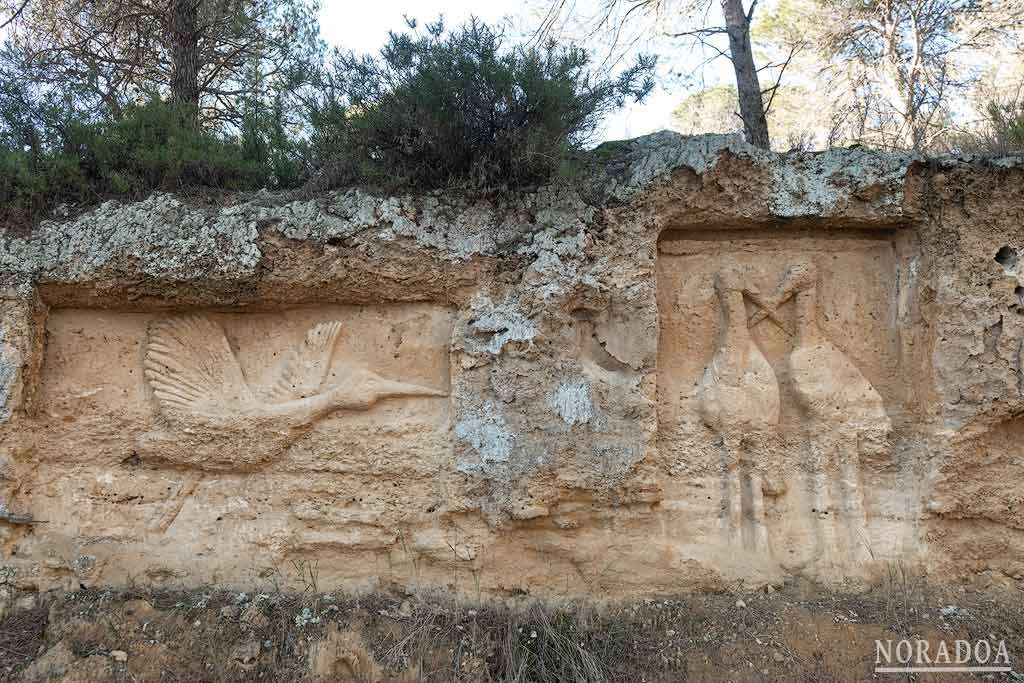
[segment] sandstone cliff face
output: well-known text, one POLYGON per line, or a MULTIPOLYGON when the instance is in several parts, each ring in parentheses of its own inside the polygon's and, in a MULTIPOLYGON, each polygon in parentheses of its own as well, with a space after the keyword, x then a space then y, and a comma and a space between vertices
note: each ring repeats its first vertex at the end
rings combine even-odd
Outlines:
POLYGON ((613 596, 774 582, 796 574, 831 582, 864 580, 894 561, 915 564, 947 580, 985 570, 1024 575, 1024 372, 1021 359, 1024 336, 1024 169, 1013 162, 930 161, 847 149, 812 155, 762 153, 723 135, 688 138, 663 133, 601 149, 588 181, 491 204, 449 196, 377 197, 351 190, 298 201, 263 192, 220 207, 160 194, 133 204, 108 203, 72 221, 0 238, 0 517, 0 562, 5 579, 21 587, 92 584, 251 585, 313 570, 322 588, 443 588, 467 593, 613 596))

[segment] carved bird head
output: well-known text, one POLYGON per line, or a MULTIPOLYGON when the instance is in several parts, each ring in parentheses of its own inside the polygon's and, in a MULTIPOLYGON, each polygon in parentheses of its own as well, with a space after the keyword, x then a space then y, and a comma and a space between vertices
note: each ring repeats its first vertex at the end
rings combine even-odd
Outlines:
POLYGON ((780 292, 784 294, 784 298, 788 298, 797 292, 816 285, 817 279, 817 273, 816 266, 810 260, 801 260, 790 265, 779 288, 780 292))
POLYGON ((748 278, 747 269, 734 259, 730 258, 725 258, 722 262, 721 266, 715 277, 715 287, 721 293, 737 291, 742 291, 745 287, 744 283, 748 278))

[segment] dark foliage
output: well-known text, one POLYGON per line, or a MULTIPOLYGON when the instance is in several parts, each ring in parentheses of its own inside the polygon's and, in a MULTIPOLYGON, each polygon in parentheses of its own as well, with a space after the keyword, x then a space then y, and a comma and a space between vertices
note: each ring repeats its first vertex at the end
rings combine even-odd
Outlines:
POLYGON ((1024 151, 1024 103, 1020 102, 1004 103, 991 102, 988 106, 987 110, 989 122, 988 130, 986 135, 979 136, 979 147, 981 151, 991 154, 1005 154, 1018 153, 1024 151))
POLYGON ((615 78, 598 78, 590 74, 587 54, 582 49, 555 45, 504 47, 502 34, 475 19, 454 32, 446 32, 441 21, 427 26, 426 31, 400 34, 392 34, 378 57, 336 53, 330 68, 323 73, 311 111, 312 134, 311 147, 320 171, 315 183, 319 189, 357 183, 383 187, 427 190, 454 186, 481 192, 525 187, 549 180, 573 152, 585 146, 604 115, 625 102, 626 98, 642 99, 652 88, 653 59, 642 59, 615 78))
POLYGON ((505 47, 501 33, 475 20, 451 33, 438 21, 420 32, 392 34, 378 57, 336 53, 329 68, 298 59, 273 88, 253 82, 239 100, 237 121, 199 120, 154 92, 145 104, 122 104, 114 110, 97 106, 80 83, 56 88, 18 46, 8 41, 0 51, 0 226, 31 223, 61 205, 86 206, 113 197, 132 199, 156 190, 288 188, 304 185, 320 190, 358 184, 389 190, 428 190, 449 187, 486 192, 518 189, 542 183, 572 166, 568 162, 590 139, 603 116, 630 98, 642 99, 652 87, 653 60, 643 59, 614 78, 593 76, 584 50, 553 45, 505 47))
POLYGON ((272 169, 266 162, 252 158, 241 143, 187 124, 176 108, 155 98, 144 105, 128 107, 123 118, 113 121, 89 121, 60 112, 59 108, 17 107, 9 100, 0 102, 0 114, 8 134, 0 149, 0 222, 10 224, 29 221, 60 204, 88 204, 114 196, 138 197, 154 190, 177 190, 183 188, 249 189, 272 183, 272 169))
POLYGON ((45 638, 45 633, 48 623, 48 609, 43 606, 36 606, 31 609, 11 611, 5 615, 0 615, 0 681, 5 680, 5 674, 12 670, 26 666, 38 655, 45 638))

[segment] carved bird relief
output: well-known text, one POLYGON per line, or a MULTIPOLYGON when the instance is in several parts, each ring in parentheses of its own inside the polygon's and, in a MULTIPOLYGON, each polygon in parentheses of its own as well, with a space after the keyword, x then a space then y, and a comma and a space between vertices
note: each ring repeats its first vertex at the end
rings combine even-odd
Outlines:
POLYGON ((766 433, 778 424, 780 408, 779 388, 773 369, 749 334, 741 272, 737 264, 727 263, 715 278, 721 312, 721 332, 717 349, 701 379, 698 395, 701 416, 706 424, 721 436, 724 474, 724 520, 730 539, 743 543, 753 551, 768 553, 768 535, 765 520, 762 477, 760 467, 761 454, 754 452, 758 434, 766 433), (742 475, 749 480, 749 498, 744 501, 742 475), (744 516, 749 517, 749 529, 744 540, 744 516))
POLYGON ((889 421, 882 398, 849 357, 831 342, 819 325, 817 310, 817 270, 813 263, 805 260, 791 264, 766 308, 750 317, 751 326, 755 325, 777 307, 791 298, 794 302, 795 331, 787 362, 789 378, 803 407, 815 418, 827 424, 861 427, 889 427, 889 421))
MULTIPOLYGON (((790 266, 768 305, 776 307, 788 299, 794 300, 795 332, 786 362, 788 379, 807 423, 812 457, 813 491, 812 509, 818 521, 818 556, 825 558, 840 552, 839 545, 845 545, 851 558, 862 559, 867 555, 866 538, 866 517, 860 480, 860 462, 858 448, 858 432, 867 428, 887 432, 892 428, 882 398, 851 359, 829 340, 819 325, 817 307, 817 270, 811 261, 800 261, 790 266), (835 531, 836 522, 842 523, 845 541, 840 542, 835 531), (838 479, 834 482, 829 470, 837 471, 838 479), (837 511, 834 505, 837 496, 841 504, 837 511)), ((759 315, 750 320, 755 325, 759 315)))
POLYGON ((380 400, 393 397, 446 396, 445 392, 423 386, 389 380, 359 366, 331 362, 342 324, 333 320, 314 325, 301 343, 287 350, 281 360, 255 385, 249 384, 221 326, 208 316, 188 315, 155 322, 150 329, 144 364, 145 377, 170 428, 142 436, 139 449, 152 457, 215 469, 228 469, 263 463, 280 454, 313 423, 336 410, 368 410, 380 400))
POLYGON ((751 338, 747 324, 744 290, 737 267, 727 265, 716 277, 715 282, 720 304, 722 326, 717 349, 702 377, 699 389, 700 410, 705 423, 720 433, 762 430, 777 425, 779 418, 779 390, 774 371, 763 354, 751 338))

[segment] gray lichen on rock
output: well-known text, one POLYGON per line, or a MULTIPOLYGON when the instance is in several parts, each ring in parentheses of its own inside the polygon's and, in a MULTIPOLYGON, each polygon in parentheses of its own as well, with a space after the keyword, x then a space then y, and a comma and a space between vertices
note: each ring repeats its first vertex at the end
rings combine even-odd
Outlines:
POLYGON ((898 211, 903 203, 903 185, 910 164, 922 158, 914 153, 883 155, 861 148, 831 150, 827 152, 776 157, 771 165, 774 190, 770 199, 771 210, 777 216, 786 218, 837 215, 852 198, 866 198, 877 202, 880 207, 888 206, 898 211))
POLYGON ((110 201, 72 221, 63 223, 44 221, 30 237, 7 237, 0 245, 0 271, 5 282, 12 283, 33 279, 74 281, 91 277, 104 268, 131 262, 141 275, 188 280, 229 276, 241 277, 253 273, 260 258, 255 223, 244 218, 239 207, 230 207, 213 214, 191 208, 172 195, 155 194, 141 201, 127 204, 110 201))
POLYGON ((824 152, 781 154, 766 151, 748 144, 738 135, 721 135, 681 136, 667 130, 619 143, 610 143, 609 147, 615 150, 614 157, 609 160, 600 191, 604 196, 620 202, 630 200, 656 182, 664 180, 679 169, 686 169, 701 177, 711 173, 725 156, 740 157, 769 172, 772 187, 768 200, 772 213, 781 218, 833 215, 854 198, 877 200, 883 205, 898 207, 902 204, 903 181, 911 164, 923 158, 914 154, 883 154, 862 148, 832 149, 824 152))
POLYGON ((473 320, 468 324, 473 335, 465 341, 468 350, 496 355, 501 353, 506 344, 512 342, 531 341, 537 332, 535 325, 517 307, 513 301, 507 300, 495 305, 487 295, 481 295, 472 301, 473 320))
POLYGON ((481 474, 487 476, 506 473, 516 440, 504 418, 493 403, 486 401, 477 407, 464 410, 454 428, 455 435, 472 446, 479 456, 479 462, 459 462, 457 466, 458 470, 467 473, 481 474))
POLYGON ((5 338, 5 330, 0 325, 0 423, 7 421, 10 416, 10 410, 9 403, 17 376, 17 371, 19 362, 16 357, 16 351, 10 347, 5 338))
POLYGON ((68 222, 45 221, 29 233, 0 237, 0 282, 7 285, 41 281, 89 281, 108 271, 183 282, 254 277, 262 257, 260 230, 267 229, 289 239, 321 244, 349 238, 364 243, 407 238, 447 259, 464 260, 475 256, 499 254, 509 246, 525 243, 518 251, 534 258, 534 269, 551 274, 564 264, 571 279, 573 266, 565 259, 583 249, 583 230, 606 202, 625 202, 681 168, 700 175, 711 174, 726 154, 742 158, 771 176, 774 190, 768 200, 775 216, 832 215, 856 197, 898 208, 902 200, 902 180, 915 157, 879 154, 863 150, 838 150, 808 155, 778 155, 755 149, 734 136, 714 135, 687 137, 664 131, 607 147, 609 151, 595 153, 594 168, 575 186, 551 186, 495 202, 444 195, 377 197, 358 190, 334 192, 310 199, 289 199, 282 194, 262 191, 228 206, 191 205, 172 195, 159 193, 137 202, 109 201, 68 222))
POLYGON ((593 416, 593 405, 591 401, 590 384, 583 380, 560 383, 553 394, 549 395, 549 403, 569 426, 587 424, 593 416))

